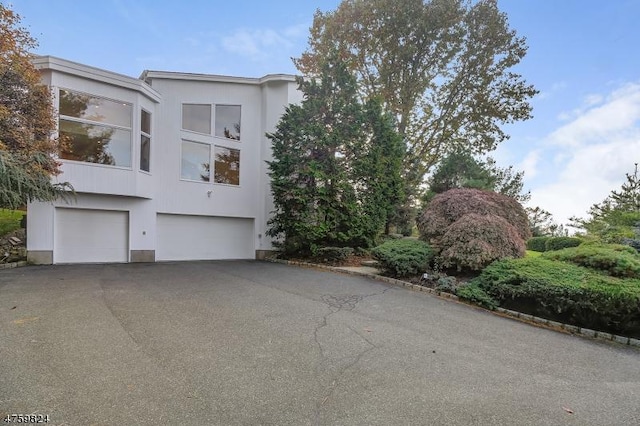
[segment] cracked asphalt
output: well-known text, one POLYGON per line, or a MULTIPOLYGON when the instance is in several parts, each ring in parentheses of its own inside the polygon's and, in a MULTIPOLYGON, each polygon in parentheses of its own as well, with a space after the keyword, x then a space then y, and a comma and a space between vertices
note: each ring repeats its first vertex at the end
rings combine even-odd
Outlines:
POLYGON ((185 262, 181 263, 31 267, 0 271, 0 414, 48 414, 52 425, 635 425, 640 424, 640 350, 563 334, 507 319, 471 307, 359 277, 254 261, 185 262))

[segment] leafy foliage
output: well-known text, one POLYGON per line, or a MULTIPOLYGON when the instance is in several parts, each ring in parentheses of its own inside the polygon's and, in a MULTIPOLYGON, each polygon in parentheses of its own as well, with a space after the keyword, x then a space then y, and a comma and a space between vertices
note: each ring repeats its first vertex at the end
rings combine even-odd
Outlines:
POLYGON ((471 213, 465 215, 449 226, 438 244, 443 248, 439 255, 440 265, 446 268, 468 269, 478 271, 482 269, 493 261, 507 257, 522 257, 526 254, 524 241, 515 228, 504 219, 496 215, 480 215, 471 213))
POLYGON ((493 310, 499 306, 495 299, 494 299, 478 285, 474 283, 470 283, 457 289, 456 294, 459 298, 486 308, 493 310))
POLYGON ((354 249, 350 247, 322 247, 318 249, 317 248, 315 257, 323 261, 334 262, 338 263, 343 261, 347 259, 350 255, 354 253, 354 249))
POLYGON ((411 239, 398 239, 396 240, 390 240, 374 248, 372 251, 373 256, 378 260, 385 271, 391 275, 400 277, 414 275, 424 272, 428 268, 433 256, 433 252, 429 244, 419 240, 411 239))
POLYGON ((430 242, 439 254, 438 260, 443 266, 479 270, 494 260, 503 257, 523 257, 525 252, 524 240, 530 236, 527 217, 522 207, 516 200, 500 194, 476 189, 452 189, 433 198, 418 219, 418 227, 422 239, 430 242))
POLYGON ((546 251, 546 242, 552 237, 542 236, 536 236, 538 237, 533 237, 527 240, 526 245, 527 249, 530 250, 538 252, 542 252, 546 251))
POLYGON ((545 251, 552 251, 559 250, 572 247, 577 247, 582 243, 582 239, 575 237, 551 237, 546 240, 545 245, 545 251))
POLYGON ((273 160, 269 164, 275 210, 269 222, 268 235, 278 238, 277 242, 285 253, 311 254, 317 247, 367 247, 371 246, 403 198, 400 170, 404 151, 402 140, 394 130, 392 118, 383 114, 378 101, 372 100, 363 105, 357 98, 356 81, 342 62, 325 62, 318 79, 307 80, 299 79, 299 86, 304 95, 303 104, 289 106, 273 134, 266 135, 272 140, 273 160))
POLYGON ((483 290, 501 305, 532 314, 581 326, 595 329, 615 332, 640 331, 640 279, 623 279, 602 274, 577 265, 543 258, 502 259, 487 267, 472 283, 483 290))
POLYGON ((548 259, 568 262, 598 270, 604 271, 613 276, 622 277, 640 278, 640 256, 634 252, 622 251, 614 247, 590 245, 585 245, 577 247, 568 248, 557 251, 553 251, 544 253, 543 257, 548 259))
POLYGON ((29 49, 35 48, 36 42, 25 29, 20 27, 20 17, 0 3, 0 207, 14 209, 34 200, 50 201, 62 196, 67 197, 67 190, 72 189, 68 183, 52 184, 50 178, 59 173, 59 164, 52 156, 58 152, 57 142, 50 137, 55 129, 54 112, 49 88, 40 84, 40 75, 32 64, 29 49))
POLYGON ((477 160, 469 151, 459 151, 447 155, 438 165, 434 173, 426 180, 429 187, 422 201, 427 202, 437 194, 456 188, 474 188, 497 192, 511 197, 521 202, 527 201, 530 197, 529 193, 522 193, 524 172, 514 172, 512 166, 504 169, 498 167, 493 159, 489 158, 485 161, 477 160))
POLYGON ((511 69, 524 57, 527 49, 524 38, 518 37, 508 24, 506 15, 499 11, 496 0, 469 2, 462 0, 343 0, 334 12, 316 12, 310 32, 308 49, 294 63, 304 75, 318 75, 325 59, 337 49, 339 55, 357 75, 363 98, 381 96, 386 110, 398 118, 398 130, 409 143, 409 153, 405 162, 405 178, 416 186, 433 165, 437 164, 446 153, 462 148, 478 153, 488 152, 507 137, 499 125, 530 118, 531 107, 527 100, 538 92, 511 69))

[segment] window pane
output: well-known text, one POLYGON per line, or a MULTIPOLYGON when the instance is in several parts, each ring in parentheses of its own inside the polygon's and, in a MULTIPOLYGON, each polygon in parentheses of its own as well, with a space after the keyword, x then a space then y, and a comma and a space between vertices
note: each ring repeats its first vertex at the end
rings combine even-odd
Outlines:
POLYGON ((182 143, 182 158, 181 177, 184 179, 199 181, 209 182, 210 178, 210 145, 192 142, 184 141, 182 143))
POLYGON ((151 134, 151 114, 143 110, 141 110, 141 131, 148 134, 151 134))
POLYGON ((211 105, 187 104, 183 104, 182 109, 182 129, 208 134, 211 134, 211 105))
POLYGON ((215 136, 223 137, 235 140, 240 140, 241 107, 234 105, 216 105, 215 110, 215 136))
POLYGON ((149 137, 142 135, 141 134, 140 157, 140 169, 149 172, 150 170, 150 143, 151 141, 149 137))
POLYGON ((61 115, 110 124, 131 128, 132 118, 132 105, 123 102, 119 102, 61 89, 60 96, 59 111, 61 115))
POLYGON ((71 160, 126 167, 131 167, 131 131, 118 129, 105 126, 88 124, 61 119, 59 131, 62 142, 66 145, 61 152, 61 158, 71 160))
POLYGON ((215 183, 219 183, 235 185, 239 185, 240 152, 239 150, 224 148, 215 146, 215 166, 214 179, 215 183))

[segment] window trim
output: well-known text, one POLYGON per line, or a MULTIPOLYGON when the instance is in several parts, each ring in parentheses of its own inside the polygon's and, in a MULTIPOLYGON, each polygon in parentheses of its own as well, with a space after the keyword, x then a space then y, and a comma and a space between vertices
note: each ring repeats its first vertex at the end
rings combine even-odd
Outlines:
POLYGON ((212 153, 213 173, 213 178, 209 181, 215 185, 220 185, 232 187, 240 187, 242 179, 241 178, 241 172, 242 168, 241 166, 242 150, 238 148, 234 148, 218 145, 212 145, 213 147, 212 153), (223 183, 219 182, 215 182, 215 165, 216 161, 215 154, 215 148, 220 148, 230 150, 238 151, 238 184, 223 183))
POLYGON ((199 135, 203 135, 209 137, 213 136, 211 131, 213 128, 214 123, 213 118, 214 114, 214 110, 213 106, 216 104, 208 103, 186 102, 182 102, 181 105, 180 115, 181 121, 181 131, 187 132, 199 135), (184 128, 184 105, 202 105, 210 107, 210 119, 209 125, 210 129, 209 133, 204 133, 189 129, 184 128))
POLYGON ((180 159, 179 176, 179 180, 185 182, 197 183, 202 184, 212 184, 211 175, 211 165, 212 153, 211 144, 205 142, 201 142, 187 139, 181 138, 180 145, 180 159), (205 145, 209 147, 209 152, 210 176, 209 181, 188 179, 188 178, 183 177, 182 170, 183 146, 183 142, 195 143, 196 144, 205 145))
POLYGON ((151 132, 153 128, 153 114, 142 107, 140 107, 140 121, 140 136, 139 140, 140 146, 139 152, 140 156, 138 163, 139 163, 138 171, 147 174, 151 175, 151 157, 152 137, 151 132), (142 136, 149 138, 149 152, 148 165, 149 170, 145 170, 141 167, 142 157, 142 136), (144 132, 142 129, 142 117, 143 113, 147 113, 149 116, 149 133, 144 132))
POLYGON ((95 167, 101 167, 110 169, 129 170, 134 171, 134 143, 133 139, 134 129, 134 120, 133 115, 134 107, 134 103, 118 99, 108 98, 110 97, 90 93, 61 86, 55 87, 56 107, 57 118, 56 123, 56 136, 60 137, 60 121, 65 120, 85 124, 94 125, 129 131, 131 135, 130 141, 130 166, 122 166, 99 163, 77 160, 73 160, 62 158, 60 154, 56 155, 57 159, 65 163, 88 165, 95 167), (131 127, 122 126, 122 125, 106 123, 92 120, 65 115, 60 112, 60 101, 61 97, 60 92, 61 90, 90 97, 102 99, 128 106, 131 108, 131 127))
POLYGON ((214 113, 212 118, 213 122, 213 137, 219 140, 226 141, 230 141, 234 143, 240 143, 243 141, 242 134, 242 112, 243 108, 241 104, 230 104, 222 103, 218 104, 213 102, 212 106, 214 107, 213 110, 214 113), (239 121, 240 129, 240 138, 238 139, 227 138, 223 136, 219 136, 215 134, 215 130, 217 115, 215 110, 217 106, 225 106, 240 107, 240 123, 239 121))

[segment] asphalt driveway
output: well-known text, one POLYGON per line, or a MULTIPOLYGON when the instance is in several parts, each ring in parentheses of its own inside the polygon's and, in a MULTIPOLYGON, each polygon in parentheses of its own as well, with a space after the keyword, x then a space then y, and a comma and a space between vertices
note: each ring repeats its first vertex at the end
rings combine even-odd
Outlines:
POLYGON ((0 414, 48 414, 52 425, 313 425, 317 424, 362 425, 635 425, 640 424, 640 350, 566 335, 503 318, 470 307, 358 277, 261 262, 239 261, 184 263, 31 267, 0 271, 0 414))

